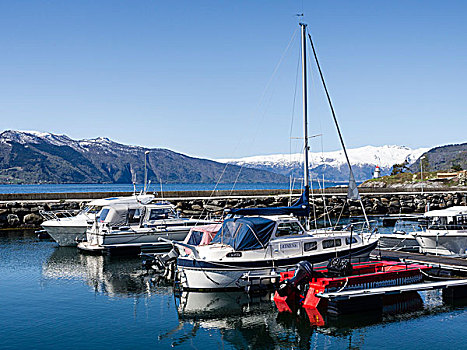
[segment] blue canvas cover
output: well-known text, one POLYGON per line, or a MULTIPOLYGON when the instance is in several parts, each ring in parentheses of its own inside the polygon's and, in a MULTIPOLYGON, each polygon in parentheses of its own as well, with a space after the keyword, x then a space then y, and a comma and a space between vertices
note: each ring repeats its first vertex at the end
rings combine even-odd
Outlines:
POLYGON ((299 217, 308 217, 310 213, 309 200, 309 191, 306 187, 300 198, 294 203, 289 207, 280 207, 258 208, 245 208, 231 209, 229 213, 232 214, 237 215, 287 215, 292 214, 299 217))
POLYGON ((268 219, 256 217, 241 217, 239 218, 232 218, 224 220, 221 228, 214 238, 211 243, 222 243, 232 246, 235 250, 239 251, 259 249, 267 245, 271 236, 276 223, 268 219))

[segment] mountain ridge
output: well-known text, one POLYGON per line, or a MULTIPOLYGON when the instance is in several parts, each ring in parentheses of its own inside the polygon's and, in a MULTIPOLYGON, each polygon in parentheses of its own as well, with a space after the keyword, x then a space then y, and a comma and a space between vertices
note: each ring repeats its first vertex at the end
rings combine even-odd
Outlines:
MULTIPOLYGON (((347 150, 355 177, 357 181, 363 181, 372 177, 376 166, 380 166, 381 175, 386 175, 390 174, 393 165, 403 163, 405 160, 409 165, 414 163, 423 153, 427 152, 431 148, 424 148, 412 149, 408 147, 395 145, 373 146, 369 146, 371 145, 347 150)), ((217 161, 258 169, 273 171, 287 176, 300 177, 303 172, 303 157, 302 153, 296 153, 294 154, 279 154, 247 157, 235 159, 217 159, 217 161)), ((310 168, 310 174, 314 177, 320 178, 324 175, 327 180, 336 181, 348 181, 349 172, 343 151, 332 151, 330 152, 309 152, 310 168)))
POLYGON ((148 161, 148 179, 153 182, 174 183, 217 183, 222 173, 221 183, 232 183, 237 181, 242 183, 255 182, 267 183, 272 182, 283 182, 288 180, 282 175, 267 171, 240 167, 233 165, 226 165, 212 160, 192 157, 163 148, 147 148, 139 146, 124 145, 102 137, 92 139, 74 140, 65 135, 61 135, 31 131, 22 131, 6 130, 0 134, 0 183, 122 183, 143 182, 144 172, 144 153, 149 150, 148 161))

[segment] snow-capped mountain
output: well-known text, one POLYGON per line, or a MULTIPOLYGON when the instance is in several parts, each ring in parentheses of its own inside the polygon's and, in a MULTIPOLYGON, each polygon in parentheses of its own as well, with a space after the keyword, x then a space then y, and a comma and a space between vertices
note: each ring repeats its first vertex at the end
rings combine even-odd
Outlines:
POLYGON ((141 152, 144 148, 139 146, 125 145, 115 142, 105 137, 100 137, 92 139, 88 139, 76 140, 72 139, 66 135, 60 134, 55 134, 46 132, 30 131, 23 131, 7 130, 0 134, 0 143, 3 143, 11 141, 21 144, 38 144, 44 142, 57 146, 67 146, 79 152, 86 151, 93 147, 99 147, 100 151, 113 152, 117 152, 123 150, 134 153, 141 152))
MULTIPOLYGON (((416 161, 421 155, 429 150, 428 148, 411 149, 405 146, 389 145, 384 146, 366 146, 352 149, 348 149, 349 158, 357 181, 363 181, 372 177, 375 167, 379 165, 382 175, 386 175, 390 173, 394 164, 399 164, 405 161, 410 165, 416 161)), ((303 160, 303 155, 299 153, 294 154, 281 154, 257 156, 234 159, 216 159, 220 162, 233 164, 251 168, 273 171, 287 176, 291 175, 297 177, 301 177, 303 160)), ((346 181, 348 178, 348 169, 343 151, 333 151, 331 152, 309 152, 310 170, 312 176, 322 178, 323 173, 327 181, 346 181)))
POLYGON ((0 133, 0 183, 130 183, 134 181, 142 183, 144 171, 144 157, 145 151, 150 151, 148 158, 148 179, 157 183, 161 181, 165 183, 216 183, 219 179, 219 174, 223 174, 222 182, 232 183, 238 178, 238 182, 283 182, 287 179, 280 174, 254 169, 241 169, 236 166, 225 168, 224 164, 210 160, 191 157, 165 149, 159 148, 150 149, 138 146, 124 145, 103 137, 92 139, 74 140, 65 135, 60 135, 31 131, 20 131, 8 130, 0 133))

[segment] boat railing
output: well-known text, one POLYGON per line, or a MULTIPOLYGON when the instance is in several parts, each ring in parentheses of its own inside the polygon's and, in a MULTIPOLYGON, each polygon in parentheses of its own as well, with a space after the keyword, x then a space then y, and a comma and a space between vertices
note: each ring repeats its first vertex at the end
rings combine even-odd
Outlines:
POLYGON ((432 225, 428 225, 428 229, 439 230, 463 230, 467 229, 467 224, 434 224, 432 225))
POLYGON ((424 230, 424 228, 422 224, 415 222, 403 221, 399 222, 398 220, 395 225, 393 231, 393 233, 400 233, 419 232, 424 230))
POLYGON ((369 221, 362 221, 350 223, 344 226, 342 230, 348 230, 352 229, 354 233, 358 234, 367 233, 374 233, 376 228, 378 227, 378 221, 376 220, 371 220, 369 221))
POLYGON ((46 220, 52 220, 69 219, 76 216, 79 212, 79 210, 66 210, 48 211, 42 210, 38 213, 46 220))

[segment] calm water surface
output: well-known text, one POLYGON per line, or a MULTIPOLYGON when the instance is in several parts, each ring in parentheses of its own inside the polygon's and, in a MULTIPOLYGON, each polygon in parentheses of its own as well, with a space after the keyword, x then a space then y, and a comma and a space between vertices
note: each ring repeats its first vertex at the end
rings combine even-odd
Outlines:
POLYGON ((312 326, 306 314, 296 315, 279 315, 269 298, 249 299, 241 293, 191 293, 175 296, 171 286, 156 285, 141 269, 139 259, 82 255, 74 248, 59 248, 52 241, 38 241, 33 233, 0 231, 0 349, 163 349, 167 348, 190 349, 262 349, 281 348, 314 349, 464 349, 467 336, 467 309, 463 306, 447 306, 442 303, 439 292, 417 294, 401 302, 386 306, 383 314, 373 314, 326 320, 327 324, 322 327, 312 326))
MULTIPOLYGON (((0 184, 0 193, 70 193, 93 192, 132 192, 134 187, 130 184, 35 184, 27 185, 5 184, 0 184)), ((290 189, 290 183, 255 183, 243 184, 239 183, 235 184, 213 184, 164 184, 161 191, 189 191, 204 190, 208 191, 217 190, 244 190, 267 189, 290 189)), ((160 193, 161 189, 160 184, 151 184, 149 188, 150 192, 155 191, 160 193)), ((343 183, 326 182, 325 187, 332 187, 338 185, 342 185, 343 183)), ((297 189, 301 189, 301 185, 298 181, 293 187, 297 189)), ((143 189, 143 185, 136 185, 137 192, 143 189)), ((313 188, 320 188, 316 182, 313 182, 313 188)))

